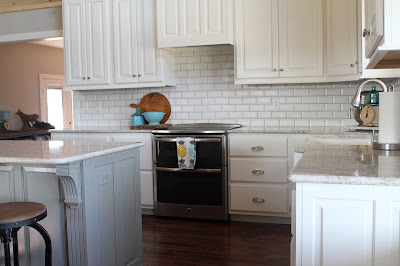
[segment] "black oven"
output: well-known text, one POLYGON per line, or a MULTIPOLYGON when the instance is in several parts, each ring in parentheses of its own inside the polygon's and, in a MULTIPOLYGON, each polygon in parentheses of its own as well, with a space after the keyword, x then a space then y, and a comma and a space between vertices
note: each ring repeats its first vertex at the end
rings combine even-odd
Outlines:
POLYGON ((210 135, 186 135, 194 138, 196 143, 196 160, 195 169, 178 169, 176 138, 184 135, 163 135, 158 134, 153 136, 154 189, 155 201, 155 214, 161 216, 166 216, 192 218, 224 220, 228 220, 227 195, 227 158, 226 149, 227 145, 226 134, 210 135))

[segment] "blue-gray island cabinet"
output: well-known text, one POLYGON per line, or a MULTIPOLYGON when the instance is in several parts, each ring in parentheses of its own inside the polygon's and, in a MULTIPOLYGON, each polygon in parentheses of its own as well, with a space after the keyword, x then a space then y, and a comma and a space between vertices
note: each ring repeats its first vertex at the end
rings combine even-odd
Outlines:
MULTIPOLYGON (((50 141, 0 141, 0 202, 19 201, 33 201, 42 203, 47 207, 48 215, 41 223, 51 235, 53 249, 53 265, 141 265, 143 255, 140 194, 139 149, 143 144, 137 143, 50 141)), ((44 265, 44 244, 41 236, 31 229, 26 228, 18 233, 20 265, 44 265)), ((4 263, 4 251, 0 248, 0 264, 4 263)))

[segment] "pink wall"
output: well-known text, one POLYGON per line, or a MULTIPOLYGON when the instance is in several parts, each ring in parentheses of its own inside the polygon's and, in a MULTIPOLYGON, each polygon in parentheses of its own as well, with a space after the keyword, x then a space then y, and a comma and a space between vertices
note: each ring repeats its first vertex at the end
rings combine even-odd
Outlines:
POLYGON ((12 44, 4 44, 0 45, 0 110, 11 111, 11 121, 12 129, 16 130, 22 128, 22 122, 19 117, 14 113, 19 109, 27 114, 31 114, 35 113, 40 115, 40 101, 39 96, 40 92, 39 85, 39 74, 47 74, 64 75, 63 54, 63 50, 55 48, 27 43, 16 43, 12 44))

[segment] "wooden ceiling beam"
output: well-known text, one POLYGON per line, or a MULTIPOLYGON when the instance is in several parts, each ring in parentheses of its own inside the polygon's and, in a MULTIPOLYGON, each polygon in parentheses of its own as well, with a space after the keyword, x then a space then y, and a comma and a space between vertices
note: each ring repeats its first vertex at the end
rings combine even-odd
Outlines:
POLYGON ((0 13, 4 13, 21 11, 28 10, 45 8, 61 6, 62 4, 62 0, 0 0, 0 13))

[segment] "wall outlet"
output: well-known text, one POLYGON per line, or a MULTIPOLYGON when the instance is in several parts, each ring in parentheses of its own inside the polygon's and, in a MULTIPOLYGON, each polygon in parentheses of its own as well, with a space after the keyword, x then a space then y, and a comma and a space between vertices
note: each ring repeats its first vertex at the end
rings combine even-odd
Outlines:
POLYGON ((280 108, 280 102, 279 98, 273 98, 272 101, 273 110, 279 110, 280 108))

